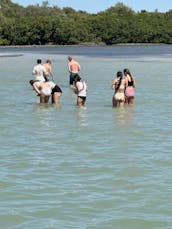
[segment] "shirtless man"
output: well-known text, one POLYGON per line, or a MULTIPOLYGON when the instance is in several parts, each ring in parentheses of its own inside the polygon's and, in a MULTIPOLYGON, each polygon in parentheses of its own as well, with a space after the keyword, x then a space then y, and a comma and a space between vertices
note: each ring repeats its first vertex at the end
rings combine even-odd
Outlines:
POLYGON ((81 68, 79 63, 76 61, 70 56, 68 56, 68 62, 69 60, 68 65, 68 70, 70 74, 69 78, 70 77, 69 83, 71 88, 73 88, 74 78, 75 75, 79 72, 81 68))
POLYGON ((54 77, 52 72, 51 61, 49 60, 47 60, 45 64, 42 65, 45 67, 45 75, 44 73, 45 79, 46 81, 50 81, 50 75, 52 78, 53 83, 54 81, 54 77))

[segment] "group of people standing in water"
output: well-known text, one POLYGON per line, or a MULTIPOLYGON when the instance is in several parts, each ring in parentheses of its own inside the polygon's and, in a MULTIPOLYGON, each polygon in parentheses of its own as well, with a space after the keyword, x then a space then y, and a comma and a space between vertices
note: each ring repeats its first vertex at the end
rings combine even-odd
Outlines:
MULTIPOLYGON (((61 96, 62 92, 61 88, 55 83, 50 60, 48 60, 43 65, 41 59, 37 59, 37 63, 34 67, 32 73, 35 77, 35 79, 30 81, 30 83, 37 95, 40 96, 40 103, 48 103, 51 96, 51 104, 58 104, 61 96)), ((115 91, 113 96, 112 103, 113 107, 118 107, 116 106, 122 107, 126 104, 133 105, 134 101, 134 94, 136 83, 134 78, 130 73, 129 69, 125 69, 122 71, 118 71, 116 77, 113 81, 111 88, 115 91)), ((68 56, 69 85, 77 95, 77 106, 84 106, 86 101, 88 87, 85 81, 82 81, 79 75, 79 71, 81 70, 80 64, 70 56, 68 56)))
POLYGON ((54 104, 58 104, 60 96, 61 96, 62 92, 62 91, 58 85, 54 83, 54 77, 52 71, 51 65, 51 61, 49 60, 47 60, 45 64, 42 64, 42 60, 41 59, 37 59, 37 63, 34 67, 32 73, 35 77, 35 80, 30 80, 30 83, 37 94, 37 96, 40 96, 40 103, 48 103, 50 96, 52 97, 52 103, 54 104), (52 80, 50 78, 51 76, 52 80))
POLYGON ((130 72, 127 68, 122 71, 118 71, 117 73, 117 77, 113 80, 112 87, 113 90, 115 90, 112 100, 113 107, 118 107, 116 106, 123 107, 124 107, 125 104, 127 104, 131 106, 134 104, 135 89, 136 83, 134 78, 130 72))
MULTIPOLYGON (((33 69, 32 73, 35 77, 35 79, 34 80, 30 80, 30 83, 33 88, 38 96, 40 96, 40 103, 48 103, 51 96, 51 100, 52 104, 56 104, 56 106, 59 102, 60 96, 62 95, 62 91, 60 87, 54 82, 54 77, 52 72, 51 61, 47 59, 46 63, 42 64, 42 60, 37 58, 37 62, 33 69)), ((84 106, 86 101, 87 92, 88 88, 86 83, 85 82, 81 80, 81 78, 78 74, 81 68, 79 62, 75 61, 71 56, 68 56, 68 62, 69 80, 69 84, 70 86, 77 95, 77 105, 80 106, 84 106)))

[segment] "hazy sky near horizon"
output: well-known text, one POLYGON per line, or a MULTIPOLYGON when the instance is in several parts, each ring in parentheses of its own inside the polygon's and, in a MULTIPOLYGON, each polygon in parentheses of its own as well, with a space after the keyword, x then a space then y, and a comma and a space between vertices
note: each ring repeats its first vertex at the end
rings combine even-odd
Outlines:
MULTIPOLYGON (((77 11, 80 10, 85 11, 89 13, 95 13, 106 10, 106 9, 115 5, 116 3, 121 2, 132 9, 136 12, 143 10, 145 10, 149 12, 154 12, 152 11, 158 10, 158 12, 166 12, 172 9, 172 0, 155 0, 157 1, 151 0, 48 0, 49 6, 57 6, 61 8, 66 7, 70 7, 77 11)), ((47 0, 10 0, 14 3, 16 3, 25 7, 26 6, 31 5, 35 5, 37 4, 42 5, 42 2, 47 0)))

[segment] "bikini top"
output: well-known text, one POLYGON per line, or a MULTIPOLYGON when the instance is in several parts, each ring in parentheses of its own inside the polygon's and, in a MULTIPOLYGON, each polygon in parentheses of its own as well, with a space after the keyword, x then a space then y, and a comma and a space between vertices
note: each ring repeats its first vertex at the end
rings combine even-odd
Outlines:
POLYGON ((128 86, 133 86, 133 84, 134 86, 133 81, 128 81, 128 86))

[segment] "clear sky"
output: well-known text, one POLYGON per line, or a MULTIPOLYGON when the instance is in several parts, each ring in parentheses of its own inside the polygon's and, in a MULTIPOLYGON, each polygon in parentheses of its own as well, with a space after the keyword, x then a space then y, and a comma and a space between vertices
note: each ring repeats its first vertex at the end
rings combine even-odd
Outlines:
MULTIPOLYGON (((115 5, 116 3, 121 2, 125 5, 131 8, 136 12, 143 10, 145 10, 149 12, 155 11, 157 8, 158 12, 166 12, 172 9, 172 0, 48 0, 49 6, 57 6, 61 8, 66 7, 70 7, 76 10, 81 10, 85 11, 89 13, 95 13, 106 10, 106 9, 115 5)), ((14 3, 17 3, 22 6, 35 5, 37 4, 42 5, 42 2, 47 0, 10 0, 14 3)))

